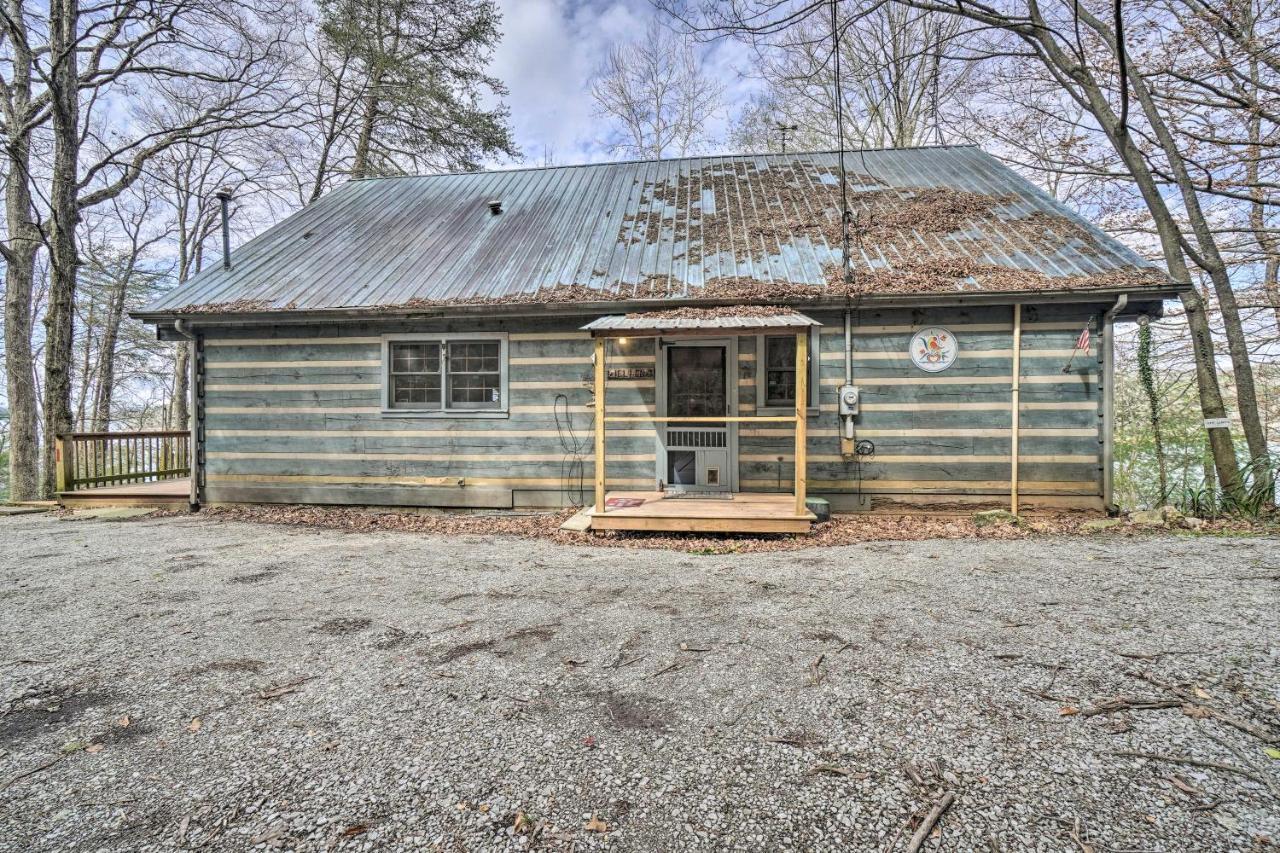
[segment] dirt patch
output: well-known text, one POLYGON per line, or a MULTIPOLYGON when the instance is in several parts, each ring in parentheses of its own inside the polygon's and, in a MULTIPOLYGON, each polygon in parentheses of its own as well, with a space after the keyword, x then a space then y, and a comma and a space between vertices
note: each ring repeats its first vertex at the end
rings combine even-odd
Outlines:
POLYGON ((192 674, 212 672, 248 673, 258 673, 264 669, 266 665, 263 661, 251 658, 233 658, 213 661, 192 671, 192 674))
POLYGON ((452 663, 475 653, 492 650, 497 644, 492 640, 477 640, 463 643, 450 647, 437 658, 437 662, 441 664, 452 663))
POLYGON ((98 690, 87 690, 76 693, 74 688, 65 686, 37 689, 10 700, 8 709, 0 719, 0 747, 18 744, 45 732, 58 730, 74 723, 88 712, 98 707, 112 702, 116 697, 109 692, 98 690))
POLYGON ((228 584, 251 585, 266 581, 278 574, 279 569, 267 569, 262 571, 235 575, 227 580, 228 584))
POLYGON ((374 648, 385 651, 399 648, 414 641, 419 636, 391 626, 387 630, 373 641, 374 648))
POLYGON ((522 628, 507 634, 504 639, 511 641, 520 642, 528 640, 542 642, 546 642, 554 638, 556 631, 553 629, 557 626, 547 625, 540 625, 522 628))
POLYGON ((625 694, 609 693, 603 697, 603 710, 607 722, 618 729, 664 731, 669 729, 671 724, 671 712, 669 706, 663 701, 641 694, 629 693, 625 694))
POLYGON ((372 624, 372 620, 362 617, 345 617, 326 620, 313 628, 312 632, 334 636, 343 636, 362 632, 370 628, 372 624))

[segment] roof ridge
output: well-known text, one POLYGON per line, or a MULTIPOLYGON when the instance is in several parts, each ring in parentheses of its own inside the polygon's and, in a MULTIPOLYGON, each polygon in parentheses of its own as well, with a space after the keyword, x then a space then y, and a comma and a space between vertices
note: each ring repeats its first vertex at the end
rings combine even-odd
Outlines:
MULTIPOLYGON (((349 179, 347 183, 400 180, 404 179, 447 177, 595 168, 600 167, 682 162, 700 160, 727 160, 766 157, 774 158, 808 156, 839 153, 838 149, 816 149, 782 152, 751 152, 693 155, 678 157, 628 159, 598 162, 529 166, 461 171, 361 177, 349 179)), ((980 145, 970 143, 909 146, 890 146, 859 148, 846 148, 844 152, 846 157, 875 152, 941 150, 965 148, 983 150, 980 145)))

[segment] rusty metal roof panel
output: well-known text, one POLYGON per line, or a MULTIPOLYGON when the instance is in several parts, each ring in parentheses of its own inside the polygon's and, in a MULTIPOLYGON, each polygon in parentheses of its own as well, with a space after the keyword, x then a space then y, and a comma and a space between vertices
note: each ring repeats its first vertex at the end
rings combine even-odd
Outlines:
MULTIPOLYGON (((542 302, 546 294, 569 291, 575 299, 655 299, 715 298, 819 295, 840 277, 841 248, 837 154, 821 152, 697 158, 362 180, 341 186, 233 251, 232 268, 209 267, 141 313, 404 308, 467 302, 542 302), (490 212, 491 200, 501 201, 501 213, 490 212)), ((845 158, 853 219, 851 253, 855 285, 874 293, 1018 290, 1024 275, 1028 290, 1074 289, 1134 275, 1144 284, 1166 284, 1162 274, 1129 249, 976 147, 941 147, 851 152, 845 158)))

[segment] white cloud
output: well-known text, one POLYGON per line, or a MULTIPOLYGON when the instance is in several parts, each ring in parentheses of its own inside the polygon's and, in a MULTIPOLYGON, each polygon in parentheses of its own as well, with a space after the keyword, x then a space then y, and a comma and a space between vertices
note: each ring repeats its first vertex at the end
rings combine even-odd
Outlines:
MULTIPOLYGON (((613 43, 630 40, 643 34, 650 20, 658 14, 649 0, 498 0, 503 14, 503 40, 496 51, 492 70, 511 90, 507 99, 516 139, 529 165, 540 164, 547 150, 560 165, 613 159, 601 142, 604 135, 590 92, 590 79, 613 43)), ((745 49, 736 43, 722 42, 703 47, 708 65, 726 85, 726 100, 731 106, 743 100, 754 84, 737 73, 747 58, 745 49)), ((728 108, 720 115, 707 118, 712 135, 723 139, 728 129, 728 108)))

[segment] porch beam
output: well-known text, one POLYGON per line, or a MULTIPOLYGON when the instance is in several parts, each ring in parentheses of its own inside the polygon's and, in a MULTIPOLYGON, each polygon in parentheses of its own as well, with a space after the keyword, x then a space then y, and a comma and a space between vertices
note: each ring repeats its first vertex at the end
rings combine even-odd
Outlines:
POLYGON ((785 423, 796 423, 796 418, 792 416, 763 416, 683 417, 651 416, 643 415, 641 416, 608 416, 603 418, 603 423, 644 423, 648 422, 657 423, 675 422, 686 423, 757 423, 762 422, 785 423))

